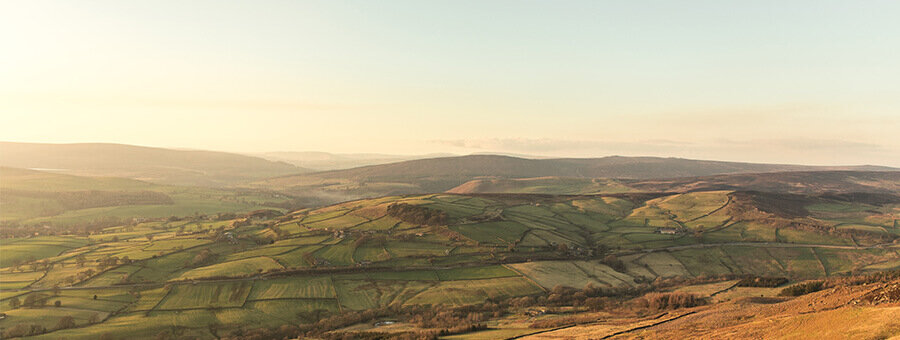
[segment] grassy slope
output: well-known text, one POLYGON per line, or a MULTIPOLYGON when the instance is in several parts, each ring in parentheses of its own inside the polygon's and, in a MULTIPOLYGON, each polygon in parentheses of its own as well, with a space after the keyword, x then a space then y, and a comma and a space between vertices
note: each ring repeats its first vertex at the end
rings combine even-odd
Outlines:
MULTIPOLYGON (((89 239, 82 237, 37 237, 3 242, 3 250, 14 249, 15 254, 33 254, 54 264, 52 268, 1 268, 0 275, 14 287, 68 286, 66 279, 93 270, 93 278, 75 280, 74 286, 99 287, 65 299, 64 304, 87 310, 116 311, 102 324, 47 334, 51 337, 93 338, 105 331, 151 337, 162 328, 183 324, 202 338, 209 338, 207 326, 216 322, 226 328, 249 323, 261 326, 277 326, 286 322, 304 322, 314 310, 364 309, 394 304, 470 304, 498 298, 536 294, 559 285, 581 287, 589 283, 599 286, 631 287, 662 277, 732 274, 763 274, 800 278, 839 274, 900 261, 900 255, 889 249, 836 249, 763 243, 751 245, 754 230, 771 231, 787 228, 787 222, 760 215, 758 220, 737 208, 728 191, 651 197, 622 195, 617 197, 506 195, 469 196, 441 194, 354 201, 314 210, 300 210, 274 221, 259 220, 248 226, 232 228, 230 222, 192 221, 143 223, 133 227, 111 227, 89 239), (365 222, 385 220, 386 205, 401 202, 447 211, 450 226, 423 226, 393 221, 372 229, 365 222), (704 233, 657 234, 653 223, 687 224, 687 230, 698 229, 690 221, 705 221, 705 227, 732 218, 752 219, 721 229, 704 228, 704 233), (620 272, 606 265, 601 258, 561 254, 558 247, 562 242, 573 251, 603 246, 619 256, 625 268, 620 272), (97 260, 127 255, 138 262, 103 271, 97 260), (218 226, 226 226, 238 241, 211 240, 208 235, 218 226), (176 283, 182 278, 235 277, 227 282, 176 283), (154 281, 158 286, 139 286, 137 297, 115 283, 133 284, 154 281), (185 267, 205 249, 213 254, 211 262, 185 267), (278 242, 253 241, 276 234, 268 225, 276 224, 282 232, 278 242), (317 272, 325 267, 352 268, 363 267, 353 272, 317 272), (282 269, 310 271, 298 275, 276 276, 282 269), (713 243, 707 247, 659 249, 713 243), (86 263, 78 265, 76 255, 84 255, 86 263), (497 265, 502 258, 515 264, 497 265), (495 216, 489 221, 480 220, 480 216, 495 216), (94 294, 101 296, 92 304, 94 294)), ((874 223, 888 233, 898 233, 893 222, 900 216, 897 204, 867 205, 815 198, 811 214, 797 219, 815 219, 828 226, 850 218, 860 218, 860 211, 881 217, 874 223)), ((852 244, 867 240, 838 233, 779 233, 771 242, 788 236, 796 244, 852 244)), ((8 308, 7 299, 14 295, 4 293, 0 311, 15 314, 17 323, 40 317, 8 308)), ((11 325, 12 321, 0 321, 0 327, 11 325)))
POLYGON ((0 174, 3 179, 0 183, 0 191, 4 191, 1 203, 3 212, 0 221, 18 221, 25 224, 40 223, 48 223, 62 225, 88 222, 94 219, 105 217, 125 218, 138 217, 150 218, 224 212, 241 212, 264 208, 263 202, 283 202, 286 198, 281 195, 264 192, 163 185, 130 179, 110 177, 85 177, 22 169, 1 167, 0 174), (150 192, 162 194, 171 200, 162 204, 129 204, 111 200, 103 206, 74 210, 69 202, 60 197, 59 193, 76 193, 99 196, 104 194, 135 193, 150 192))

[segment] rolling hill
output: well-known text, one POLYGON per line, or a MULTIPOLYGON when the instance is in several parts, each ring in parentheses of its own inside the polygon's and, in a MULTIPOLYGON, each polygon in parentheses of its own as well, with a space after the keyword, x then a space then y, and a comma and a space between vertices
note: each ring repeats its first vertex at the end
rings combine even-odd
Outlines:
POLYGON ((684 192, 722 190, 748 190, 781 193, 807 194, 828 192, 839 193, 900 193, 900 171, 792 171, 784 172, 733 174, 667 179, 630 180, 626 179, 600 179, 549 177, 505 179, 506 178, 475 179, 447 191, 453 193, 533 193, 556 194, 587 194, 629 192, 684 192))
POLYGON ((283 162, 295 165, 301 167, 318 171, 338 170, 373 165, 392 163, 411 160, 449 156, 445 154, 411 155, 371 154, 360 153, 346 154, 339 154, 323 152, 267 152, 265 153, 249 154, 252 156, 257 156, 269 160, 283 162))
POLYGON ((87 143, 83 144, 55 144, 0 142, 0 166, 31 169, 41 169, 81 176, 96 176, 129 178, 164 184, 202 186, 225 186, 270 177, 305 172, 309 170, 281 162, 275 162, 255 157, 222 152, 177 150, 116 144, 87 143))
POLYGON ((199 187, 156 184, 127 178, 103 177, 87 177, 24 169, 0 167, 0 222, 27 225, 41 224, 59 227, 82 226, 94 227, 119 221, 128 221, 135 217, 139 219, 204 214, 246 212, 264 208, 272 208, 290 199, 280 194, 256 190, 199 187))
MULTIPOLYGON (((360 198, 399 194, 442 192, 450 190, 467 182, 485 178, 500 179, 538 178, 547 176, 580 180, 589 184, 593 178, 613 178, 625 180, 642 180, 744 173, 764 173, 768 172, 846 170, 868 171, 897 170, 892 168, 875 166, 818 167, 814 166, 745 163, 693 160, 675 158, 629 157, 616 156, 603 158, 531 159, 493 155, 471 155, 467 156, 424 159, 338 170, 277 177, 255 182, 251 186, 281 191, 296 195, 317 197, 322 204, 360 198)), ((626 190, 617 180, 600 186, 611 186, 626 190)), ((583 193, 579 192, 555 192, 560 193, 583 193)))
MULTIPOLYGON (((248 215, 219 218, 196 216, 179 219, 156 219, 104 228, 90 233, 3 238, 4 255, 0 260, 0 327, 5 339, 29 333, 39 339, 96 339, 108 332, 118 338, 165 338, 166 334, 203 339, 268 339, 286 336, 250 336, 253 327, 290 331, 288 338, 381 338, 413 332, 482 336, 477 327, 443 331, 461 325, 490 322, 495 339, 543 332, 565 338, 573 332, 602 336, 661 321, 672 322, 683 313, 698 313, 700 324, 716 323, 715 311, 732 306, 792 305, 790 298, 771 298, 782 288, 738 287, 738 279, 767 277, 795 283, 811 280, 835 279, 900 268, 896 240, 900 240, 900 197, 891 194, 850 200, 828 194, 802 195, 731 191, 685 193, 592 195, 484 194, 431 194, 359 200, 315 209, 304 209, 277 216, 248 215), (640 303, 656 294, 678 294, 718 304, 667 308, 640 303), (741 302, 761 295, 769 296, 754 305, 741 302), (67 328, 58 326, 67 315, 75 319, 67 328), (399 327, 379 326, 383 320, 402 323, 399 327)), ((815 300, 800 297, 794 305, 805 306, 815 300)), ((743 325, 755 321, 742 318, 728 321, 743 325)), ((769 314, 784 315, 777 306, 769 314)))

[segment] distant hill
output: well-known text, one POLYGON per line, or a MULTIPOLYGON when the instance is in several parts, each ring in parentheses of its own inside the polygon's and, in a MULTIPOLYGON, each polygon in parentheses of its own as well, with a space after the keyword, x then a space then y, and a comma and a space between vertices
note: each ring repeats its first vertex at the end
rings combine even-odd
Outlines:
POLYGON ((89 176, 104 176, 129 178, 164 184, 208 186, 226 186, 269 177, 308 172, 309 170, 285 163, 271 161, 255 157, 222 152, 177 150, 116 144, 48 144, 0 142, 0 166, 47 170, 74 175, 89 176))
POLYGON ((0 223, 13 222, 24 224, 45 223, 56 226, 88 225, 94 226, 106 223, 122 223, 132 218, 151 218, 232 212, 245 212, 266 208, 277 208, 290 199, 277 193, 254 190, 163 185, 133 179, 109 177, 88 177, 16 168, 0 167, 0 223))
MULTIPOLYGON (((612 192, 635 191, 622 186, 621 181, 718 175, 723 174, 779 172, 792 171, 824 171, 847 170, 868 171, 891 170, 892 168, 873 166, 826 167, 794 165, 725 162, 653 157, 622 157, 618 156, 599 158, 530 159, 493 155, 471 155, 456 157, 449 157, 415 160, 341 170, 327 171, 273 178, 255 182, 253 186, 283 191, 296 195, 318 196, 324 204, 350 199, 388 195, 447 191, 474 180, 500 180, 548 177, 567 178, 569 189, 557 188, 547 193, 585 193, 580 191, 570 192, 573 180, 602 188, 609 187, 613 190, 596 190, 591 192, 612 192), (596 182, 594 178, 615 178, 620 180, 596 182)), ((459 192, 485 192, 464 190, 459 192)))
POLYGON ((264 153, 249 154, 273 161, 283 162, 318 171, 322 171, 346 169, 364 166, 384 164, 418 159, 453 156, 448 154, 406 155, 376 154, 361 153, 343 154, 339 154, 323 152, 268 152, 264 153))
POLYGON ((682 192, 716 190, 749 190, 771 192, 807 194, 832 192, 841 193, 859 192, 880 193, 900 193, 900 171, 799 171, 788 172, 753 174, 736 174, 656 180, 630 181, 624 181, 624 184, 638 191, 651 191, 682 192))
POLYGON ((781 193, 808 194, 829 193, 887 193, 900 194, 900 171, 792 171, 786 172, 735 174, 659 179, 632 180, 626 179, 595 179, 548 177, 513 179, 475 179, 447 191, 451 193, 532 193, 555 194, 586 194, 632 192, 686 192, 720 190, 748 190, 781 193))

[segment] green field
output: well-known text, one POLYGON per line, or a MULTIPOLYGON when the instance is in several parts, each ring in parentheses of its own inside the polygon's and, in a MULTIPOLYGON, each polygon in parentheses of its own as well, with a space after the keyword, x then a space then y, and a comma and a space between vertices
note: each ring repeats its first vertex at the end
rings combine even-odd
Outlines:
MULTIPOLYGON (((798 280, 900 267, 900 255, 889 248, 864 248, 873 244, 889 244, 900 231, 893 223, 897 210, 889 206, 849 206, 841 202, 813 205, 809 216, 776 218, 760 213, 759 217, 737 208, 733 192, 718 191, 633 198, 629 196, 475 196, 447 194, 398 196, 352 201, 329 207, 301 210, 282 216, 255 217, 236 215, 221 219, 189 213, 182 218, 151 219, 107 227, 82 235, 4 238, 0 244, 0 310, 10 316, 0 322, 0 329, 23 323, 54 326, 63 316, 72 315, 79 328, 49 332, 41 337, 91 339, 106 332, 143 339, 177 326, 182 335, 216 338, 211 329, 237 330, 241 325, 272 326, 308 323, 337 313, 395 306, 431 305, 462 306, 517 297, 542 295, 558 286, 582 288, 589 284, 603 289, 638 288, 661 278, 701 278, 728 275, 782 276, 798 280), (449 218, 442 224, 423 225, 410 216, 388 216, 387 205, 400 202, 445 212, 449 218), (47 305, 13 309, 8 301, 38 296, 47 305), (818 229, 796 226, 815 218, 823 224, 818 229), (671 227, 678 231, 664 234, 657 227, 671 227), (621 263, 608 262, 607 255, 615 255, 621 263)), ((467 334, 473 337, 506 334, 504 329, 467 334)))

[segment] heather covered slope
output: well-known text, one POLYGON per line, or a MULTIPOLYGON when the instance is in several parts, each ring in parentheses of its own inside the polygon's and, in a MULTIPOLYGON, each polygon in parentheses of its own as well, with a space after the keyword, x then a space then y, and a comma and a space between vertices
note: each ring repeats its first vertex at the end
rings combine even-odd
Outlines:
POLYGON ((0 166, 31 169, 45 169, 73 175, 132 178, 162 184, 202 186, 224 186, 264 178, 305 172, 308 170, 285 163, 269 161, 261 158, 222 152, 177 150, 116 144, 49 144, 0 142, 0 166))
POLYGON ((739 292, 740 287, 728 288, 727 284, 710 299, 714 303, 710 305, 666 312, 644 317, 599 319, 592 323, 584 325, 575 325, 524 337, 531 340, 572 338, 611 339, 845 339, 893 339, 900 334, 900 326, 897 322, 900 312, 896 290, 899 283, 895 281, 866 283, 836 281, 824 290, 794 298, 771 296, 781 289, 758 289, 739 292), (873 302, 871 296, 886 296, 873 302), (731 293, 735 298, 722 298, 731 293))

